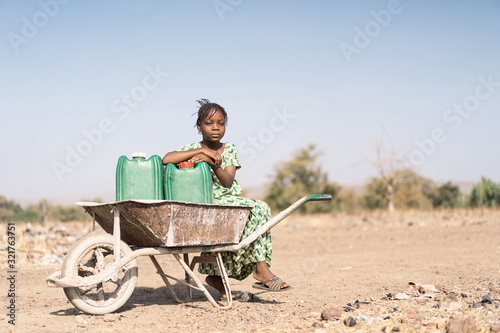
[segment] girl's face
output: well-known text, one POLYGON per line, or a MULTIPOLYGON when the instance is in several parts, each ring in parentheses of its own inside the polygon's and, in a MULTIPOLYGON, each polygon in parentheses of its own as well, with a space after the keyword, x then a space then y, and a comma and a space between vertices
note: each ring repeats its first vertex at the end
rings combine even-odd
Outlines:
POLYGON ((197 126, 198 130, 202 132, 203 140, 210 142, 219 142, 225 134, 225 130, 226 126, 224 116, 221 111, 217 110, 213 116, 209 116, 202 120, 201 125, 197 126))

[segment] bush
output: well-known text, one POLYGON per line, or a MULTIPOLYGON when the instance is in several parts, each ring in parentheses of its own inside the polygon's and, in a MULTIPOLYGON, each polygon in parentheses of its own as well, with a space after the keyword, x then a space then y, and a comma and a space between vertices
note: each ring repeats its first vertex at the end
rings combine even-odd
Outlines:
POLYGON ((359 195, 355 189, 347 189, 343 188, 339 191, 338 198, 338 210, 342 212, 352 213, 362 211, 364 206, 363 197, 359 195))
POLYGON ((444 208, 451 209, 459 207, 461 205, 460 200, 460 191, 458 186, 454 185, 450 182, 447 182, 436 189, 431 197, 432 203, 434 208, 444 208))
POLYGON ((365 186, 363 198, 364 207, 371 210, 380 209, 385 209, 387 206, 387 187, 385 181, 381 178, 373 177, 365 186))
POLYGON ((321 154, 316 149, 315 144, 311 144, 307 147, 301 148, 294 152, 292 159, 281 163, 275 167, 275 173, 272 177, 272 181, 268 184, 265 199, 272 209, 276 209, 281 210, 285 209, 303 196, 314 194, 332 194, 332 202, 311 203, 304 206, 300 209, 300 213, 324 213, 332 211, 338 204, 338 200, 337 195, 341 188, 338 184, 328 181, 328 177, 327 173, 323 172, 321 167, 316 160, 321 154))
POLYGON ((0 196, 0 221, 5 222, 42 222, 42 217, 36 211, 32 209, 24 210, 19 204, 14 201, 10 200, 3 196, 0 196))
POLYGON ((399 178, 395 193, 395 204, 396 208, 405 209, 428 209, 432 208, 432 203, 430 198, 434 191, 434 185, 432 181, 419 175, 409 168, 401 171, 398 176, 399 178))
POLYGON ((0 222, 24 222, 39 223, 47 220, 49 216, 54 219, 62 222, 73 221, 82 221, 90 218, 89 217, 82 208, 74 205, 68 206, 57 206, 53 207, 46 199, 42 199, 38 204, 28 205, 25 210, 19 204, 14 201, 10 200, 3 196, 0 196, 0 222))
MULTIPOLYGON (((395 179, 394 204, 397 209, 429 209, 432 205, 430 197, 433 192, 433 182, 417 174, 410 168, 405 170, 399 170, 395 175, 395 179)), ((381 178, 371 178, 370 182, 365 185, 363 199, 364 207, 371 210, 378 209, 385 209, 388 205, 387 184, 385 180, 381 178)))
POLYGON ((82 207, 76 206, 57 206, 53 208, 52 215, 53 218, 62 222, 77 221, 82 221, 86 219, 87 215, 82 207))
POLYGON ((484 177, 482 177, 481 182, 474 185, 470 195, 469 201, 470 207, 491 207, 500 205, 500 185, 495 183, 491 180, 484 177))

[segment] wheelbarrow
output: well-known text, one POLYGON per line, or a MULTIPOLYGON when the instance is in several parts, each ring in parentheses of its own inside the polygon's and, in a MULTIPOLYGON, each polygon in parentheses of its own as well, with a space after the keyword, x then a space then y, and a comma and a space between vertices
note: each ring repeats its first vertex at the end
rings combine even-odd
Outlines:
POLYGON ((231 205, 202 204, 165 200, 131 200, 109 203, 78 202, 93 218, 93 232, 79 240, 67 253, 61 270, 49 276, 46 280, 48 287, 62 287, 69 301, 77 308, 86 313, 99 315, 116 311, 125 304, 135 289, 138 273, 136 258, 148 255, 176 302, 182 303, 192 301, 192 288, 201 291, 212 305, 220 309, 229 309, 233 302, 228 276, 222 260, 221 252, 236 251, 247 246, 303 205, 309 201, 331 200, 331 194, 322 194, 303 197, 245 238, 240 239, 252 207, 231 205), (227 304, 218 304, 192 270, 200 263, 215 263, 219 269, 227 297, 227 304), (165 273, 154 256, 171 254, 185 271, 185 280, 178 279, 165 273), (180 299, 171 284, 170 279, 188 287, 186 299, 180 299), (95 233, 95 221, 108 233, 95 233), (208 256, 196 255, 190 260, 189 253, 212 253, 208 256))

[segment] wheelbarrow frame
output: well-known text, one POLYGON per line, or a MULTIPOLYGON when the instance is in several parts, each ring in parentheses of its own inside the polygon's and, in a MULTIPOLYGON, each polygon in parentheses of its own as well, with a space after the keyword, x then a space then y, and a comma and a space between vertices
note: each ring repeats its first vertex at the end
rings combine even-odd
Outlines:
MULTIPOLYGON (((166 247, 152 247, 130 246, 132 250, 123 256, 117 255, 122 253, 121 245, 128 246, 121 241, 120 218, 120 210, 115 203, 108 203, 113 209, 113 247, 114 261, 107 267, 95 275, 85 277, 77 276, 69 276, 61 277, 61 272, 56 272, 48 277, 46 281, 48 286, 68 288, 89 288, 115 278, 119 271, 131 262, 136 266, 135 260, 142 256, 149 256, 175 301, 182 303, 192 301, 192 288, 201 291, 212 305, 219 309, 229 309, 232 305, 232 295, 228 276, 221 257, 221 252, 233 252, 249 245, 303 205, 309 201, 320 201, 331 200, 331 194, 317 194, 303 197, 271 219, 237 244, 224 245, 166 247), (220 272, 227 298, 227 305, 219 305, 193 271, 198 263, 216 263, 220 272), (185 271, 185 277, 184 281, 176 278, 165 273, 154 256, 171 254, 185 271), (169 278, 187 287, 188 295, 185 299, 180 299, 171 284, 169 278), (189 260, 189 253, 213 253, 215 256, 196 256, 189 260)), ((95 233, 95 217, 94 215, 92 234, 86 237, 92 238, 95 233)), ((86 312, 93 312, 93 314, 104 314, 97 309, 96 312, 80 309, 86 312)), ((131 296, 129 294, 123 303, 131 296)), ((131 288, 135 288, 135 282, 131 288)), ((78 306, 70 299, 74 305, 78 306)))

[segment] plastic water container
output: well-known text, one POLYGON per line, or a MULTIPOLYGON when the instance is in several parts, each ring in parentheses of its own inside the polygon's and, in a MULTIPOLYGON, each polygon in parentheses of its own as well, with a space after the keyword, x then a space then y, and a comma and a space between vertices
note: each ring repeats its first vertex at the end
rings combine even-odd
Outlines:
POLYGON ((172 200, 199 203, 213 204, 213 198, 212 179, 210 171, 210 166, 205 162, 200 162, 195 165, 191 162, 181 162, 178 167, 172 164, 168 164, 165 169, 164 181, 165 197, 166 200, 172 200))
POLYGON ((142 199, 163 200, 163 184, 162 175, 163 167, 161 159, 158 155, 154 155, 146 160, 146 153, 134 152, 131 160, 124 156, 119 157, 116 173, 116 201, 120 201, 132 199, 142 199))

